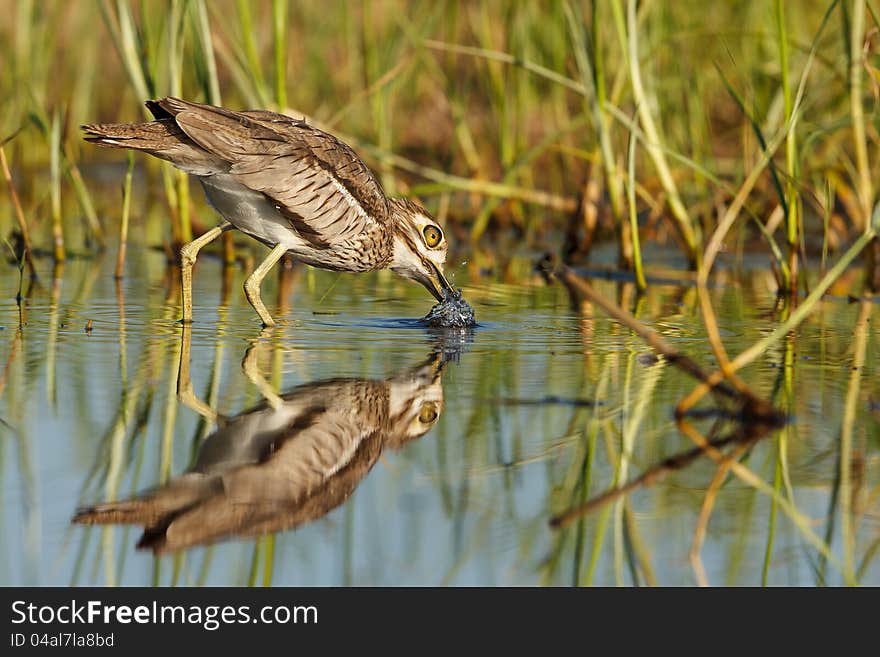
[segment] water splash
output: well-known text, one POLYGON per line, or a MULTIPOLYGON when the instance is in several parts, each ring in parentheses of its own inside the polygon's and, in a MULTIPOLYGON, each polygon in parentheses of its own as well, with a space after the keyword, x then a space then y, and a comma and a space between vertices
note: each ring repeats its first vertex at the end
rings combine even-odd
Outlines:
POLYGON ((462 297, 461 290, 450 291, 445 290, 443 301, 435 305, 421 321, 428 326, 445 328, 450 327, 464 328, 476 325, 474 309, 462 297))

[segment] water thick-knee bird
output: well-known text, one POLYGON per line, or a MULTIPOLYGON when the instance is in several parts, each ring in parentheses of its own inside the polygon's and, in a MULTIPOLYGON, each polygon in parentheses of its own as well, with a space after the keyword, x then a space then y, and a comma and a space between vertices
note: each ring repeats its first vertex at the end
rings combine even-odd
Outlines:
POLYGON ((260 285, 263 278, 285 253, 311 266, 341 272, 363 272, 386 268, 424 285, 439 302, 453 290, 443 273, 448 246, 442 229, 425 208, 408 199, 387 197, 375 175, 348 145, 304 121, 265 110, 236 111, 169 97, 144 103, 156 119, 148 123, 83 125, 86 140, 104 146, 142 151, 167 161, 199 179, 210 203, 225 221, 181 248, 183 322, 192 321, 192 268, 199 250, 232 227, 250 235, 273 250, 248 278, 244 286, 246 296, 266 327, 275 324, 261 300, 260 285))
POLYGON ((72 522, 84 524, 142 524, 145 529, 137 547, 165 553, 236 536, 254 536, 293 528, 321 517, 347 500, 387 448, 397 449, 429 432, 444 410, 442 371, 447 359, 438 351, 417 366, 402 371, 387 379, 333 378, 301 385, 279 398, 275 407, 268 401, 229 419, 201 443, 195 464, 188 471, 161 486, 125 500, 109 502, 78 510, 72 522))

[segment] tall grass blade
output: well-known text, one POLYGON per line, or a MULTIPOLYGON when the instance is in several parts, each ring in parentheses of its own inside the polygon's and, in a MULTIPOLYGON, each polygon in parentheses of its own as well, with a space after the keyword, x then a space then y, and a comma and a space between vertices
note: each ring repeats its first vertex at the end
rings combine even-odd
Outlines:
POLYGON ((647 289, 647 285, 643 269, 642 257, 640 243, 635 190, 636 184, 635 175, 636 141, 635 135, 630 133, 628 151, 628 174, 627 197, 629 212, 630 230, 633 252, 633 263, 638 291, 643 291, 647 289))
POLYGON ((31 278, 36 280, 37 274, 34 263, 31 242, 28 227, 15 185, 9 168, 4 149, 4 144, 9 140, 7 139, 0 146, 0 170, 6 183, 14 210, 15 217, 22 237, 22 245, 23 249, 22 258, 24 264, 28 267, 31 278))
POLYGON ((788 47, 788 36, 786 26, 783 0, 776 0, 774 5, 781 73, 782 90, 784 101, 785 121, 791 123, 791 129, 786 138, 785 151, 788 178, 785 195, 786 201, 785 208, 786 236, 789 249, 789 266, 787 272, 788 279, 783 281, 786 289, 793 292, 797 286, 797 262, 799 235, 800 202, 797 184, 799 173, 799 164, 797 152, 797 127, 793 116, 795 111, 789 74, 788 47))
POLYGON ((206 96, 209 104, 221 105, 222 102, 217 67, 214 52, 213 40, 205 0, 193 0, 193 5, 196 20, 195 29, 201 49, 201 60, 206 73, 206 96))
POLYGON ((132 151, 128 151, 128 166, 124 182, 122 194, 123 203, 120 230, 119 245, 118 249, 115 273, 115 277, 118 281, 123 278, 128 238, 129 220, 131 204, 131 194, 134 163, 134 155, 132 151))
POLYGON ((859 219, 868 230, 869 217, 874 200, 873 175, 871 171, 868 155, 866 122, 863 105, 863 70, 866 64, 864 47, 866 0, 853 0, 851 19, 849 27, 849 95, 858 178, 857 191, 862 215, 859 219))
POLYGON ((50 188, 53 246, 53 256, 56 263, 62 263, 66 258, 66 254, 62 216, 61 197, 61 123, 59 114, 56 110, 51 121, 49 135, 50 161, 50 188))
MULTIPOLYGON (((699 233, 681 199, 670 168, 666 159, 662 145, 663 141, 655 123, 650 109, 652 105, 647 95, 642 81, 639 56, 639 35, 636 17, 637 11, 637 0, 627 0, 627 42, 626 47, 631 85, 641 124, 647 137, 646 149, 656 168, 662 185, 668 197, 667 202, 684 244, 686 254, 694 267, 698 266, 701 258, 699 233)), ((612 3, 616 14, 620 12, 618 3, 612 3)))
POLYGON ((275 102, 280 111, 284 111, 287 106, 286 73, 287 53, 287 17, 288 5, 287 0, 272 0, 272 23, 273 45, 274 77, 275 102))

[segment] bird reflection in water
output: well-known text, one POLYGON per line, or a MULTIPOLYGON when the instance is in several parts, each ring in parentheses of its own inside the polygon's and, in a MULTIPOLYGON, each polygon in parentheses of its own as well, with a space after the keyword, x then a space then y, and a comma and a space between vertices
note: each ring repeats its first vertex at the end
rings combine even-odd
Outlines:
MULTIPOLYGON (((332 378, 301 385, 282 395, 273 395, 265 381, 254 380, 267 398, 262 404, 224 421, 202 444, 193 468, 165 485, 125 501, 111 502, 80 510, 72 521, 87 524, 139 524, 145 527, 137 547, 164 553, 237 536, 254 536, 293 528, 321 517, 345 501, 375 464, 385 447, 396 449, 430 431, 444 409, 441 372, 450 355, 442 347, 422 362, 387 379, 332 378)), ((250 352, 242 366, 251 379, 258 379, 250 352)))

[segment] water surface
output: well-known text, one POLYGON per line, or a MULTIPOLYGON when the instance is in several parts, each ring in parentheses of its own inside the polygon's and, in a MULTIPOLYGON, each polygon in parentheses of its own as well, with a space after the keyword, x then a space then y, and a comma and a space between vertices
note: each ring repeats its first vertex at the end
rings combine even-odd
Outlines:
MULTIPOLYGON (((757 393, 771 400, 794 420, 738 457, 766 490, 729 473, 717 490, 701 550, 704 581, 689 556, 700 511, 718 467, 706 456, 558 531, 549 527, 549 518, 695 445, 674 423, 673 408, 695 383, 663 360, 652 364, 647 347, 628 330, 590 308, 573 308, 562 286, 547 286, 537 275, 514 285, 469 279, 463 267, 454 280, 474 307, 480 326, 470 333, 431 331, 416 322, 434 303, 421 289, 388 273, 353 276, 296 268, 282 285, 277 276, 266 277, 263 296, 280 326, 264 332, 240 291, 244 273, 234 270, 226 282, 218 259, 201 258, 195 274, 195 321, 187 344, 180 326, 176 275, 159 252, 132 248, 125 280, 115 285, 112 257, 72 260, 57 277, 43 260, 38 286, 27 289, 21 310, 15 300, 19 284, 16 269, 7 267, 0 311, 3 368, 0 426, 0 583, 7 585, 112 584, 446 585, 693 584, 880 584, 876 555, 880 538, 880 420, 876 304, 849 303, 844 295, 829 297, 798 332, 741 373, 757 393), (194 396, 223 422, 266 404, 266 396, 314 390, 336 396, 330 381, 343 379, 379 389, 431 362, 443 362, 437 381, 441 401, 425 432, 405 441, 379 440, 346 499, 272 538, 233 537, 165 556, 135 549, 142 527, 72 525, 77 509, 159 488, 189 470, 218 424, 177 399, 180 354, 188 346, 194 396), (864 341, 864 365, 852 370, 860 339, 864 341), (806 530, 793 519, 791 509, 807 521, 806 530)), ((620 303, 709 370, 714 364, 694 289, 666 276, 639 299, 620 281, 594 280, 600 292, 620 303)), ((737 279, 725 274, 711 291, 727 350, 734 355, 774 329, 785 315, 768 274, 749 272, 737 279)), ((722 435, 728 426, 712 417, 691 421, 705 435, 722 435)))

